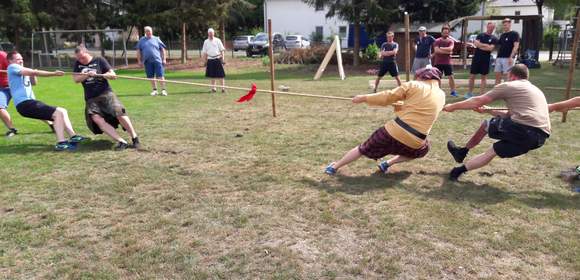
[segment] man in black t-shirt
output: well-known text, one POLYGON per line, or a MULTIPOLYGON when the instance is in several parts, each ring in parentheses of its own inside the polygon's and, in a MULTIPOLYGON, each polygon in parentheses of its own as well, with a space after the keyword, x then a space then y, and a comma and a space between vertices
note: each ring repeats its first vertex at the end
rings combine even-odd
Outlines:
POLYGON ((491 54, 498 42, 498 38, 493 35, 495 28, 495 24, 492 22, 488 22, 485 33, 479 34, 476 38, 474 44, 476 48, 472 61, 470 69, 469 84, 469 90, 464 96, 465 99, 470 99, 473 95, 474 83, 476 75, 481 74, 481 81, 480 94, 484 94, 485 92, 487 76, 490 68, 491 54))
POLYGON ((520 38, 519 34, 515 31, 511 30, 511 19, 507 18, 502 21, 504 32, 500 37, 498 44, 499 44, 499 48, 496 61, 495 62, 495 77, 496 75, 495 83, 496 85, 501 83, 503 75, 503 79, 507 81, 507 74, 513 65, 518 52, 520 38))
POLYGON ((386 33, 387 41, 381 45, 380 54, 382 61, 381 66, 376 79, 375 82, 374 92, 376 93, 381 79, 388 72, 396 81, 398 86, 402 85, 401 84, 398 69, 396 61, 396 55, 398 51, 399 46, 394 40, 394 33, 390 31, 386 33))
POLYGON ((116 79, 116 74, 106 59, 99 57, 93 57, 84 46, 80 46, 75 49, 76 61, 73 67, 73 72, 78 74, 73 75, 74 81, 83 85, 86 104, 85 111, 86 123, 90 130, 96 134, 102 134, 103 132, 118 142, 115 150, 123 150, 131 146, 115 131, 119 124, 126 130, 132 139, 134 149, 140 147, 139 139, 125 110, 122 104, 112 90, 108 81, 110 79, 116 79))

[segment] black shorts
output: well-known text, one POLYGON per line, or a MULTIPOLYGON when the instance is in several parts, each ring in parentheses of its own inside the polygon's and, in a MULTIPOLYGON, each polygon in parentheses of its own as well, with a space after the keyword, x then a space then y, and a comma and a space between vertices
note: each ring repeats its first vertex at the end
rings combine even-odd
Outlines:
POLYGON ((20 115, 24 117, 29 118, 43 120, 53 120, 53 115, 57 108, 52 106, 47 105, 40 101, 34 100, 29 100, 19 103, 16 108, 20 115))
POLYGON ((222 60, 218 58, 219 59, 208 59, 207 61, 206 72, 205 76, 209 78, 225 78, 225 72, 223 67, 222 60))
POLYGON ((453 75, 453 70, 452 65, 446 64, 439 64, 434 66, 441 71, 445 76, 449 76, 453 75))
POLYGON ((499 140, 501 140, 493 144, 494 152, 501 158, 513 158, 525 154, 529 151, 539 148, 544 145, 545 142, 549 135, 540 129, 533 127, 516 123, 509 118, 501 118, 497 117, 490 120, 488 132, 490 138, 499 140))
POLYGON ((397 64, 394 62, 382 62, 381 65, 378 75, 379 77, 383 77, 387 72, 392 76, 390 77, 395 77, 399 75, 397 64))
POLYGON ((478 55, 475 55, 472 60, 472 62, 470 68, 470 74, 477 75, 477 74, 486 75, 489 73, 490 69, 490 64, 491 58, 492 57, 488 56, 483 57, 478 55))

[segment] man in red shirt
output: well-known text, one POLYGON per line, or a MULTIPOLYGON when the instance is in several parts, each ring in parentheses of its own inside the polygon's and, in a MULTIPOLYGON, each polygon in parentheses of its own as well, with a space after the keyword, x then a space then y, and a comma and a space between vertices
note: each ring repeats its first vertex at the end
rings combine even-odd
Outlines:
MULTIPOLYGON (((9 130, 4 134, 8 137, 14 136, 17 132, 12 123, 11 118, 7 110, 8 105, 11 99, 11 95, 8 83, 7 73, 3 72, 0 72, 0 118, 9 130)), ((6 53, 0 50, 0 70, 6 71, 9 64, 6 53)))
POLYGON ((441 37, 437 39, 433 45, 434 48, 433 65, 437 68, 448 77, 452 96, 457 97, 458 95, 456 92, 452 66, 451 61, 451 54, 453 53, 454 43, 453 39, 449 37, 450 29, 449 25, 443 25, 441 32, 441 37))

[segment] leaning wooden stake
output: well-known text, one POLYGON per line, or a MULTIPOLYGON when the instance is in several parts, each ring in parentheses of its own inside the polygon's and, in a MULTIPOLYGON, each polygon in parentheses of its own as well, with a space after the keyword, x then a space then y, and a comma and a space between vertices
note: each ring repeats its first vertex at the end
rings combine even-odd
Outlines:
POLYGON ((336 50, 337 44, 338 43, 334 42, 330 45, 330 47, 325 56, 314 77, 314 80, 318 80, 320 79, 328 64, 333 54, 336 50))
POLYGON ((268 49, 270 61, 270 71, 271 87, 272 111, 273 117, 276 117, 276 104, 275 99, 276 99, 274 91, 275 87, 275 75, 273 49, 274 49, 272 37, 272 23, 271 19, 268 19, 268 35, 269 47, 268 49))
MULTIPOLYGON (((571 98, 571 91, 573 78, 576 65, 578 48, 578 43, 580 40, 580 8, 576 14, 575 35, 573 40, 572 50, 572 54, 571 61, 569 69, 568 78, 566 86, 566 100, 571 98)), ((562 122, 567 122, 567 112, 563 112, 562 117, 562 122)))
POLYGON ((339 73, 341 80, 343 80, 346 78, 344 70, 342 63, 342 53, 340 44, 340 40, 337 34, 334 38, 334 42, 336 45, 336 51, 337 61, 339 73))
POLYGON ((406 77, 406 81, 410 81, 410 73, 411 69, 410 56, 411 49, 410 34, 410 20, 408 12, 405 12, 404 23, 405 21, 405 63, 406 77))

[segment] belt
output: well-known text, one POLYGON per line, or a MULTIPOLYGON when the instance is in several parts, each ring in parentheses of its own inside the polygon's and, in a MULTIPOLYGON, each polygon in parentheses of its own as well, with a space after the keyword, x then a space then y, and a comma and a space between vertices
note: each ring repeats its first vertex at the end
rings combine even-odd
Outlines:
POLYGON ((410 133, 419 138, 423 140, 425 140, 427 137, 428 136, 418 131, 406 123, 398 117, 395 120, 396 123, 401 127, 410 133))

